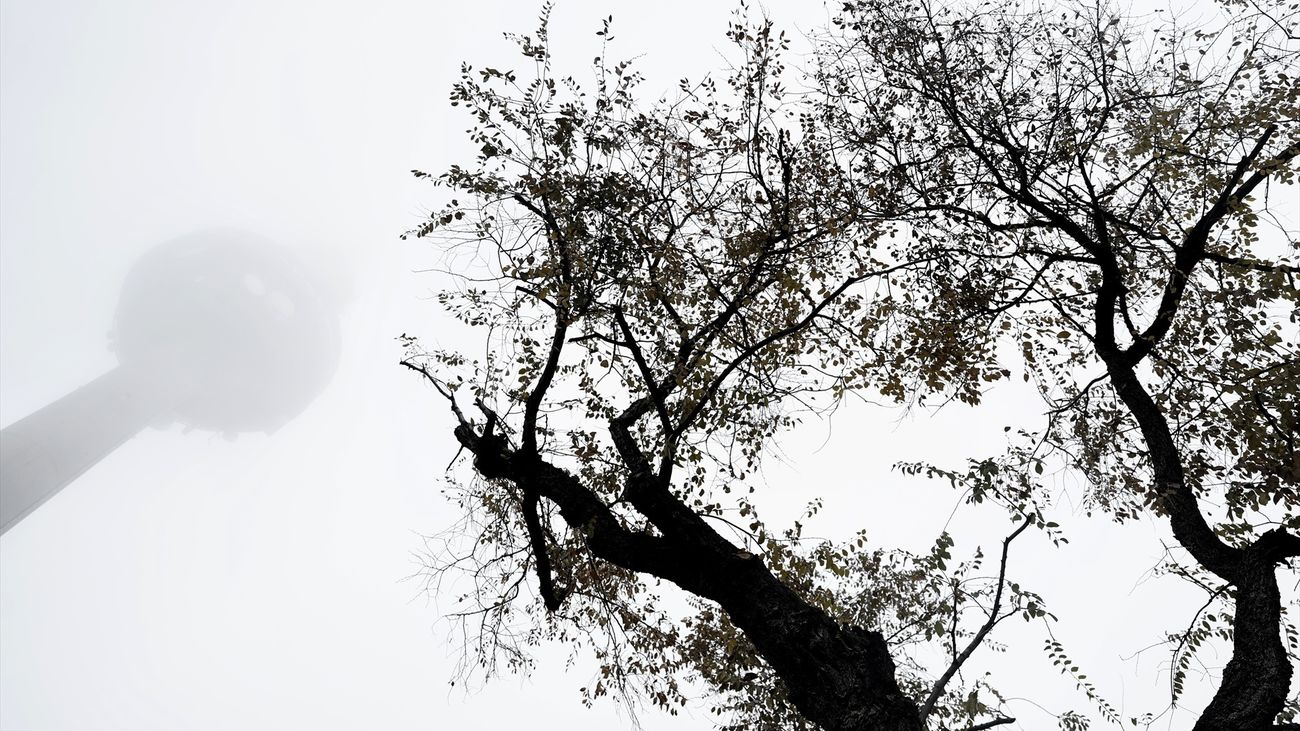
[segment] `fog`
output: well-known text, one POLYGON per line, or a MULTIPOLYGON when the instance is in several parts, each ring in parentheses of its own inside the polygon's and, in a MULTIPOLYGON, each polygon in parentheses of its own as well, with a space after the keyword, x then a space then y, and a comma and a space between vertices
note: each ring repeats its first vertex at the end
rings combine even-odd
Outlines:
MULTIPOLYGON (((437 192, 412 179, 409 169, 437 170, 466 157, 465 117, 445 101, 461 60, 493 64, 512 53, 499 32, 531 30, 540 2, 475 2, 119 2, 0 0, 0 409, 4 536, 0 540, 0 729, 385 729, 620 728, 630 719, 610 704, 583 709, 577 691, 592 675, 581 659, 566 673, 566 649, 540 649, 538 674, 468 689, 451 685, 460 650, 418 577, 423 537, 446 529, 458 517, 439 480, 456 451, 444 402, 398 364, 402 332, 444 347, 474 347, 430 299, 448 280, 426 271, 438 258, 431 244, 397 240, 437 203, 437 192)), ((1031 393, 1009 390, 980 415, 952 408, 933 420, 860 412, 794 434, 767 472, 773 511, 796 510, 818 493, 827 499, 826 534, 867 527, 882 545, 922 548, 944 527, 958 495, 889 471, 897 459, 953 460, 999 447, 1001 424, 1037 418, 1043 408, 1031 393)), ((1120 527, 1080 519, 1070 549, 1029 546, 1011 562, 1062 618, 1059 635, 1121 714, 1160 710, 1168 683, 1160 651, 1125 661, 1194 611, 1197 595, 1181 584, 1146 576, 1163 552, 1164 529, 1154 522, 1120 527)), ((562 63, 579 76, 597 51, 599 18, 615 15, 616 56, 638 56, 654 91, 717 65, 731 3, 588 1, 560 4, 551 33, 562 63)), ((1041 656, 1042 628, 1009 628, 996 636, 1017 650, 982 658, 1016 697, 1020 729, 1053 727, 1052 717, 1033 708, 1090 710, 1087 700, 1041 656)), ((989 513, 962 513, 951 524, 961 551, 999 541, 1006 522, 989 513)), ((808 29, 827 16, 821 6, 789 0, 766 5, 776 20, 808 29)), ((644 710, 638 718, 649 729, 712 729, 702 706, 674 719, 644 710)))
POLYGON ((329 382, 338 362, 337 306, 334 296, 298 261, 269 242, 237 231, 214 231, 170 241, 145 253, 127 272, 108 340, 119 365, 90 383, 4 429, 0 455, 0 530, 7 530, 142 429, 179 423, 186 429, 213 430, 231 438, 246 432, 272 433, 298 416, 329 382))

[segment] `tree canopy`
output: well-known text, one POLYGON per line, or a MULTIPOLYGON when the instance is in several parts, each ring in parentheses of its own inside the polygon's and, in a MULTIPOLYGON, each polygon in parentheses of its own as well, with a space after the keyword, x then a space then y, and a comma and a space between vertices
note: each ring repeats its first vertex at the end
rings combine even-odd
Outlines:
MULTIPOLYGON (((735 62, 660 99, 646 94, 634 65, 597 56, 589 84, 554 69, 545 11, 532 35, 513 35, 527 71, 465 65, 450 102, 470 112, 476 158, 438 174, 416 173, 449 191, 444 205, 409 234, 435 240, 461 283, 438 296, 447 310, 486 338, 479 355, 435 349, 405 335, 405 365, 429 381, 452 408, 455 439, 474 464, 453 482, 465 518, 435 557, 434 577, 468 576, 470 609, 457 614, 470 640, 470 668, 528 667, 527 646, 555 640, 590 649, 602 668, 586 699, 608 694, 673 710, 703 691, 724 729, 982 729, 1010 721, 999 689, 1016 681, 959 673, 1006 619, 1052 619, 1041 598, 1006 575, 1014 540, 1030 529, 1062 542, 1046 467, 1068 469, 1087 480, 1087 510, 1122 522, 1150 514, 1167 521, 1180 547, 1164 568, 1205 588, 1206 604, 1170 621, 1171 707, 1177 703, 1196 649, 1217 635, 1232 649, 1198 729, 1260 729, 1290 722, 1300 709, 1288 696, 1297 649, 1277 578, 1300 555, 1297 234, 1271 219, 1300 166, 1300 22, 1296 3, 1226 3, 1218 25, 1195 27, 1174 18, 1129 18, 1114 7, 869 0, 844 3, 830 25, 797 41, 741 9, 727 33, 735 62), (903 463, 902 472, 947 480, 1009 517, 994 554, 956 557, 947 533, 920 554, 873 545, 864 533, 844 542, 804 538, 802 524, 767 525, 755 473, 784 433, 857 397, 912 406, 957 401, 973 406, 1014 374, 1038 386, 1047 412, 1041 423, 1017 424, 1005 452, 957 465, 903 463)), ((1101 721, 1142 727, 1158 717, 1122 719, 1050 638, 1045 650, 1075 678, 1101 721)), ((1070 711, 1057 719, 1063 729, 1086 728, 1089 718, 1070 711)))

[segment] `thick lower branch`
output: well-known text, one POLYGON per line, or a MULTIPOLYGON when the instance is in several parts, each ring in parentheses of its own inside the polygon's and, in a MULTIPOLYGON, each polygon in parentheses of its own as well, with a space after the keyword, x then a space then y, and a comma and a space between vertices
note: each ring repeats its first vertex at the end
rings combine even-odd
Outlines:
POLYGON ((461 444, 476 455, 475 466, 484 477, 507 480, 556 504, 564 521, 584 535, 594 556, 627 569, 669 580, 687 591, 718 603, 787 686, 791 702, 804 716, 828 731, 921 731, 923 726, 916 704, 901 691, 895 677, 895 667, 883 637, 878 632, 842 625, 794 592, 771 573, 760 558, 731 545, 659 484, 635 484, 654 477, 643 472, 628 483, 634 506, 645 509, 664 533, 661 537, 628 530, 600 498, 571 475, 530 452, 509 450, 499 438, 483 438, 466 424, 454 431, 461 444))

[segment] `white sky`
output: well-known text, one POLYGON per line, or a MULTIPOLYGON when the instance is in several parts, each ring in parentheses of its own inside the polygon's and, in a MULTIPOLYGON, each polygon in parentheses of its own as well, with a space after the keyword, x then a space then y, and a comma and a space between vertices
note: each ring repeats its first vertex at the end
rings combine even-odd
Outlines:
MULTIPOLYGON (((447 686, 455 659, 437 608, 422 597, 412 553, 457 516, 439 493, 439 477, 455 450, 441 400, 396 365, 402 331, 437 340, 446 323, 427 295, 442 285, 434 275, 412 273, 437 259, 430 245, 396 240, 436 199, 436 192, 409 179, 409 168, 438 171, 461 153, 466 119, 445 101, 461 60, 492 65, 514 63, 500 30, 531 31, 538 2, 381 0, 377 2, 0 0, 0 424, 9 424, 114 367, 106 339, 122 278, 140 253, 175 236, 214 226, 243 228, 292 247, 351 295, 342 324, 342 362, 330 387, 300 418, 269 437, 146 430, 0 539, 0 730, 115 729, 502 729, 527 720, 544 728, 605 729, 627 725, 609 704, 588 711, 577 702, 587 671, 563 675, 564 654, 544 653, 540 673, 527 683, 507 678, 469 695, 447 686)), ((816 425, 789 442, 790 466, 769 469, 771 486, 814 485, 816 492, 781 491, 773 505, 801 505, 817 493, 828 498, 826 533, 867 526, 882 544, 924 548, 943 527, 956 496, 936 485, 904 481, 887 469, 897 459, 951 460, 998 449, 1002 428, 1041 411, 1033 397, 1014 393, 974 417, 954 409, 933 423, 894 425, 889 414, 836 422, 832 440, 816 425)), ((1157 640, 1165 617, 1188 618, 1200 602, 1176 582, 1138 582, 1160 555, 1159 528, 1114 528, 1096 521, 1074 529, 1075 546, 1057 553, 1028 535, 1011 568, 1044 593, 1062 620, 1058 633, 1111 701, 1132 715, 1161 707, 1163 653, 1153 652, 1136 664, 1119 660, 1157 640)), ((613 12, 618 51, 645 56, 649 90, 671 90, 677 78, 714 68, 732 3, 677 0, 598 2, 569 0, 556 9, 552 36, 576 76, 597 51, 599 18, 613 12)), ((999 635, 1026 641, 997 663, 1005 691, 1057 710, 1088 705, 1041 657, 1041 630, 999 635)), ((959 550, 997 544, 999 524, 974 513, 955 522, 959 550)), ((776 20, 810 27, 826 15, 818 4, 792 1, 767 4, 776 20)), ((646 728, 711 729, 707 714, 669 720, 645 711, 646 728)), ((1017 700, 1022 729, 1053 727, 1050 717, 1017 700)))

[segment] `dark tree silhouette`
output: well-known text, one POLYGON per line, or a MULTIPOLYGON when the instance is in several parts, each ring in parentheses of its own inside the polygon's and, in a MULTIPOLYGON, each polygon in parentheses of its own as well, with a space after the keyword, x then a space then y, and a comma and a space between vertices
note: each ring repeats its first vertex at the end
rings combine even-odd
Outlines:
MULTIPOLYGON (((1229 6, 1237 17, 1211 32, 1168 22, 1139 28, 1106 7, 1069 10, 947 9, 922 2, 853 2, 825 40, 821 73, 829 124, 853 151, 854 166, 889 181, 877 214, 908 221, 917 233, 904 255, 941 258, 951 276, 912 279, 905 284, 919 321, 933 320, 936 301, 952 308, 940 322, 962 321, 961 338, 1017 338, 1053 412, 1046 442, 1093 483, 1093 505, 1121 520, 1149 509, 1164 516, 1210 593, 1236 605, 1224 611, 1234 644, 1218 690, 1197 729, 1265 728, 1283 710, 1293 669, 1280 632, 1281 610, 1275 567, 1299 554, 1300 463, 1295 442, 1300 364, 1296 347, 1296 231, 1273 230, 1274 242, 1258 236, 1270 185, 1293 182, 1300 150, 1300 44, 1295 43, 1296 7, 1229 6)), ((1187 666, 1176 657, 1175 687, 1187 666)), ((1284 187, 1273 196, 1296 196, 1284 187)))
MULTIPOLYGON (((612 692, 675 709, 686 701, 686 683, 704 684, 726 728, 918 729, 987 728, 1009 722, 992 685, 957 673, 1005 618, 1050 619, 1040 598, 1006 577, 1010 544, 1031 526, 1056 542, 1060 529, 1045 517, 1044 462, 1062 460, 1091 480, 1090 506, 1122 520, 1151 510, 1167 517, 1192 562, 1172 567, 1236 606, 1173 637, 1175 702, 1191 651, 1222 621, 1230 622, 1235 652, 1199 729, 1266 728, 1282 715, 1291 674, 1275 568, 1297 554, 1296 359, 1283 312, 1296 301, 1292 242, 1270 257, 1256 235, 1265 185, 1295 175, 1297 94, 1288 9, 1260 10, 1211 36, 1176 28, 1146 38, 1101 8, 1078 14, 1027 8, 938 9, 921 2, 847 3, 837 21, 818 36, 807 76, 785 68, 786 37, 741 15, 727 33, 739 56, 723 81, 683 82, 674 100, 641 105, 633 66, 598 58, 593 89, 553 72, 546 27, 514 39, 532 72, 465 66, 451 99, 473 115, 474 162, 428 178, 451 191, 447 205, 411 234, 437 238, 462 286, 439 297, 453 314, 488 337, 482 357, 424 348, 410 337, 405 365, 431 382, 452 406, 455 440, 473 458, 474 476, 455 485, 466 516, 440 552, 434 576, 467 575, 473 583, 460 618, 472 643, 469 661, 487 670, 528 665, 524 647, 553 638, 588 645, 603 665, 589 698, 612 692), (846 543, 804 540, 800 524, 774 531, 756 516, 751 479, 769 443, 800 420, 864 392, 909 403, 951 398, 973 405, 1014 367, 1037 381, 1052 408, 1046 429, 1023 428, 1006 453, 959 469, 905 464, 905 471, 943 477, 1006 509, 1011 520, 994 570, 975 556, 955 563, 946 533, 926 555, 873 548, 860 536, 846 543), (680 608, 662 581, 693 596, 680 608), (1015 344, 1024 362, 1007 363, 1005 344, 1015 344), (1227 510, 1207 518, 1207 497, 1227 510)), ((1116 715, 1053 642, 1047 644, 1108 719, 1116 715)), ((1081 716, 1062 714, 1063 728, 1083 728, 1081 716)))

